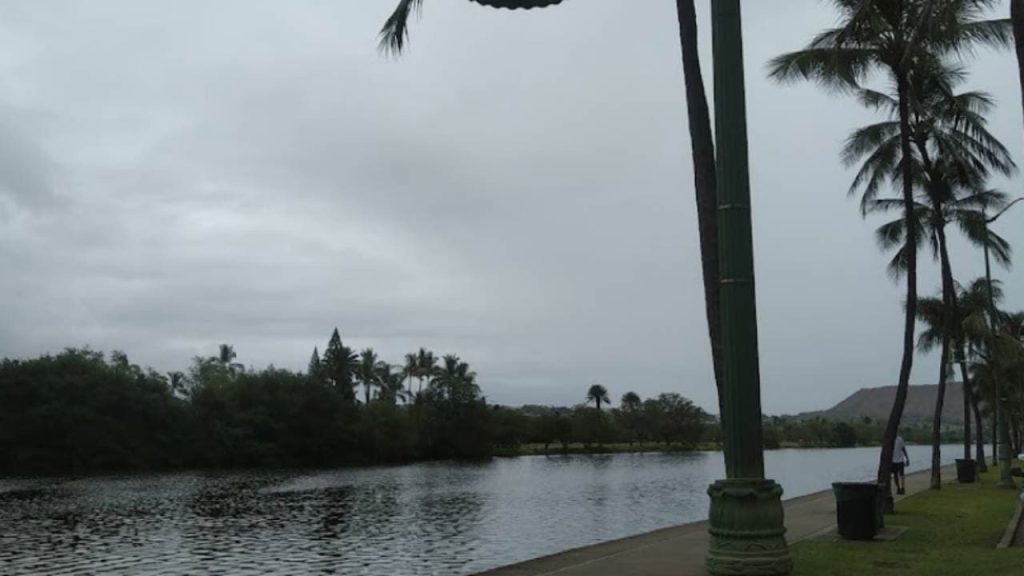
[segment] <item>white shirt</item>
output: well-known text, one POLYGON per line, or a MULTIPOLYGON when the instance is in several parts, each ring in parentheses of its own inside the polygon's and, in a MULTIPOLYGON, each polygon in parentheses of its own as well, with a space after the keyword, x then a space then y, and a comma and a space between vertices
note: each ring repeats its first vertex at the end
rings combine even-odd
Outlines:
POLYGON ((901 436, 897 436, 895 440, 893 453, 892 458, 893 463, 899 464, 906 462, 905 451, 905 444, 904 440, 901 436))

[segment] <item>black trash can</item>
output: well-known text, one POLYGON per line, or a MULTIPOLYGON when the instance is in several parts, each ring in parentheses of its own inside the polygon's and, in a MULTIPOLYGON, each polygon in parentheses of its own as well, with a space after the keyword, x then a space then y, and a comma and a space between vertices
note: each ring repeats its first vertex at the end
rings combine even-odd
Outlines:
POLYGON ((846 482, 839 482, 832 485, 836 500, 838 533, 842 538, 856 540, 871 540, 876 536, 881 527, 880 508, 878 499, 880 495, 879 484, 863 482, 854 483, 846 482))
POLYGON ((973 459, 956 459, 957 477, 959 483, 963 484, 976 482, 976 461, 973 459))

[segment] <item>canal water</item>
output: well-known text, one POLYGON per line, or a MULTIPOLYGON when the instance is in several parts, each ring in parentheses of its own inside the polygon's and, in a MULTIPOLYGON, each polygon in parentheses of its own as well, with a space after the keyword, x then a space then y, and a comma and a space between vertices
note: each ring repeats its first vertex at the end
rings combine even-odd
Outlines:
MULTIPOLYGON (((684 454, 632 454, 509 458, 474 464, 431 463, 392 467, 319 471, 201 472, 80 478, 0 479, 0 575, 112 574, 166 576, 219 573, 225 576, 315 574, 404 576, 468 574, 578 547, 706 518, 708 484, 724 475, 720 452, 684 454)), ((786 499, 830 488, 832 481, 870 480, 877 465, 878 449, 779 450, 766 452, 767 475, 784 485, 786 499)), ((930 460, 930 447, 909 447, 913 471, 925 468, 930 460)), ((950 463, 960 451, 954 445, 943 448, 943 459, 950 463)))

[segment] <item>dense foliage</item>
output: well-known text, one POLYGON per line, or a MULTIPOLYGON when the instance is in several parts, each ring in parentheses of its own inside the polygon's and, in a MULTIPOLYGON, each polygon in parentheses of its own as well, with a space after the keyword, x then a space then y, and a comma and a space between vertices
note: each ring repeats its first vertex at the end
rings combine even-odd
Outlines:
POLYGON ((233 348, 223 344, 215 357, 196 358, 187 373, 173 372, 166 375, 131 364, 125 354, 69 349, 59 354, 28 360, 5 359, 0 366, 0 474, 54 471, 75 473, 111 469, 153 469, 183 467, 318 466, 396 462, 420 459, 481 458, 497 453, 516 453, 524 441, 598 446, 627 438, 641 438, 694 447, 700 440, 709 416, 686 399, 671 393, 636 405, 636 412, 611 412, 585 406, 544 415, 487 405, 469 365, 452 354, 439 359, 426 349, 409 355, 401 369, 378 360, 372 349, 355 354, 335 331, 322 358, 316 350, 305 374, 278 369, 248 370, 236 362, 233 348))
MULTIPOLYGON (((475 381, 475 373, 453 354, 439 359, 426 349, 409 355, 402 369, 379 361, 371 349, 356 355, 335 333, 322 358, 316 351, 306 374, 279 369, 247 370, 235 361, 235 351, 225 344, 213 358, 196 358, 188 371, 162 374, 131 364, 124 354, 69 349, 57 355, 28 360, 4 360, 0 365, 0 474, 195 467, 330 466, 532 453, 593 452, 640 449, 675 450, 718 445, 721 431, 715 419, 681 395, 669 392, 646 400, 628 391, 613 409, 605 386, 590 387, 579 406, 568 408, 533 406, 514 408, 487 405, 475 381)), ((819 419, 766 418, 764 435, 769 448, 792 446, 847 446, 878 443, 882 432, 881 422, 832 422, 819 419)), ((924 428, 907 432, 908 441, 927 441, 924 428)))
POLYGON ((104 469, 146 469, 191 466, 214 467, 261 466, 324 466, 434 458, 476 458, 491 454, 491 414, 466 364, 453 356, 445 357, 445 364, 420 373, 427 386, 413 396, 402 390, 401 374, 380 363, 367 373, 335 333, 323 357, 305 374, 272 368, 248 371, 235 362, 232 347, 223 345, 217 357, 195 359, 188 373, 175 372, 165 375, 130 364, 124 353, 115 352, 108 358, 97 352, 69 349, 58 355, 29 360, 4 360, 0 366, 0 474, 44 471, 81 472, 104 469), (356 389, 363 387, 365 402, 357 400, 356 389))
POLYGON ((131 366, 124 355, 115 353, 107 362, 100 354, 87 351, 69 351, 54 357, 48 356, 29 361, 5 360, 0 365, 0 472, 51 469, 76 471, 94 468, 119 467, 163 467, 183 464, 185 448, 191 444, 192 416, 184 402, 174 397, 160 375, 131 366))

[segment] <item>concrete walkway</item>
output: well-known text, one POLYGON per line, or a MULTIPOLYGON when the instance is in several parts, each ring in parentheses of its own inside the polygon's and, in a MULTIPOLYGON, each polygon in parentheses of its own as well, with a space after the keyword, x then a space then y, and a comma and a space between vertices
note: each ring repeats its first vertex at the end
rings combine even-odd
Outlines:
MULTIPOLYGON (((607 576, 705 576, 704 559, 708 544, 707 521, 664 529, 628 538, 577 549, 486 572, 479 576, 607 576)), ((791 543, 825 534, 835 528, 835 502, 831 489, 786 501, 784 505, 787 539, 791 543)), ((931 472, 925 470, 907 476, 907 496, 927 489, 931 472)), ((955 482, 955 467, 951 466, 942 469, 943 483, 955 482)), ((897 501, 907 497, 899 496, 897 501)))

